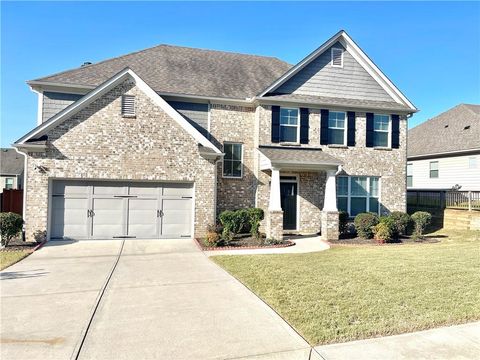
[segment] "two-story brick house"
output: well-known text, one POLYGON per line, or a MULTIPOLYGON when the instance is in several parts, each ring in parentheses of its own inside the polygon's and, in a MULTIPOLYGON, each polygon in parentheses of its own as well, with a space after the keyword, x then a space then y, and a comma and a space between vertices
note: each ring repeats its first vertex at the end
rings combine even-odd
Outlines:
POLYGON ((286 231, 321 233, 326 239, 338 236, 338 209, 345 210, 352 216, 365 211, 382 213, 406 209, 406 143, 407 117, 417 110, 351 39, 344 31, 340 31, 295 66, 273 58, 162 45, 28 82, 39 98, 38 126, 13 145, 27 155, 25 213, 27 239, 32 241, 35 237, 93 239, 122 237, 153 238, 202 236, 221 210, 256 206, 265 210, 266 216, 263 227, 268 236, 278 238, 286 231))

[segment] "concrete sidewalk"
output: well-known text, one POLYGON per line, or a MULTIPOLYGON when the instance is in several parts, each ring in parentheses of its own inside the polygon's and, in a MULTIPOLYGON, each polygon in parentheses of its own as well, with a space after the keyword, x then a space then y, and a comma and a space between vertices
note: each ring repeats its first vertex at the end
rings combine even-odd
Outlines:
POLYGON ((353 359, 359 360, 480 360, 480 322, 462 325, 438 328, 429 330, 405 334, 336 344, 315 347, 315 351, 319 354, 316 358, 312 355, 312 359, 335 360, 353 359))

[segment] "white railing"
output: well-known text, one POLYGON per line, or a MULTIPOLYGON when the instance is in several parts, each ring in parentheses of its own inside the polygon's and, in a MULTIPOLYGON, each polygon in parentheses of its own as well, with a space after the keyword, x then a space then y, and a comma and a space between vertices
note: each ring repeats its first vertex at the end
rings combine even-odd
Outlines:
POLYGON ((445 194, 445 207, 448 208, 464 209, 469 211, 476 210, 480 210, 480 191, 447 191, 445 194))

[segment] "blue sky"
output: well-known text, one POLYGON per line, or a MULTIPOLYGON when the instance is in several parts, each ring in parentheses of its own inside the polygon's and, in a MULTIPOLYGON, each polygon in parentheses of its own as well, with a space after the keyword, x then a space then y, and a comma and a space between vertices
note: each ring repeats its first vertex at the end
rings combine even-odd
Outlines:
POLYGON ((286 2, 236 3, 90 2, 1 2, 1 145, 6 147, 36 125, 36 95, 30 91, 25 81, 78 66, 86 61, 95 62, 162 43, 263 55, 275 56, 294 64, 312 51, 340 29, 344 29, 421 111, 410 120, 411 127, 460 103, 480 103, 480 2, 320 2, 292 3, 286 2))

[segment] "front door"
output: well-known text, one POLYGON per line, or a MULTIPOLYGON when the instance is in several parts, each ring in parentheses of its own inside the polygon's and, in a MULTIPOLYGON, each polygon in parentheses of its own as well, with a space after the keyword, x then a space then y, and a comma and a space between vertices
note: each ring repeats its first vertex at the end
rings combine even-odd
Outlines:
POLYGON ((280 186, 281 196, 281 206, 284 213, 283 216, 283 226, 284 230, 295 230, 297 227, 297 183, 291 182, 281 182, 280 186))

